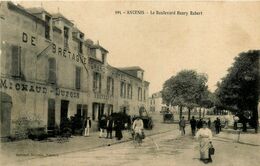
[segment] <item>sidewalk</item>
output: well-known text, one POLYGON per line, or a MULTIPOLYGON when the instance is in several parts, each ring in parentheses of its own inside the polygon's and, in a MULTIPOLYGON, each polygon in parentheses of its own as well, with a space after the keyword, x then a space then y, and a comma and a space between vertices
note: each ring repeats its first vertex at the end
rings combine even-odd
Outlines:
MULTIPOLYGON (((113 130, 113 139, 99 138, 99 132, 90 133, 90 137, 76 136, 71 137, 67 140, 61 140, 56 138, 52 138, 42 141, 33 141, 28 139, 14 142, 7 142, 1 144, 1 156, 2 164, 11 160, 16 162, 18 161, 31 159, 41 157, 52 156, 56 156, 62 154, 85 150, 89 150, 100 147, 104 146, 108 146, 119 143, 125 142, 131 140, 131 134, 127 131, 123 131, 123 139, 119 141, 114 138, 115 134, 113 130)), ((146 136, 153 135, 173 130, 177 128, 177 125, 165 124, 160 122, 160 119, 155 119, 155 127, 151 130, 145 130, 146 136)))

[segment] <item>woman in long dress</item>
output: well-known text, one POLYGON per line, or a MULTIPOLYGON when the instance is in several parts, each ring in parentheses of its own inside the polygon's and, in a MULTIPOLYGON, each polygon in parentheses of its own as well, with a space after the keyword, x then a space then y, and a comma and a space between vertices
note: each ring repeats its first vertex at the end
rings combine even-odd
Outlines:
POLYGON ((200 128, 196 134, 196 137, 198 141, 199 139, 200 147, 200 160, 201 160, 206 163, 208 162, 212 162, 212 160, 211 156, 209 152, 209 148, 212 147, 212 132, 211 130, 207 128, 207 124, 205 121, 203 124, 203 128, 200 128))

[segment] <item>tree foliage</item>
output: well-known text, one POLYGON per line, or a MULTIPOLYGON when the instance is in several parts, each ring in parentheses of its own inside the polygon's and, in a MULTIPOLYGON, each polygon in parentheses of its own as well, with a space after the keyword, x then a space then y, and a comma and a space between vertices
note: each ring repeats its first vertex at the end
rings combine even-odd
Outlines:
POLYGON ((247 110, 251 111, 255 120, 259 119, 258 118, 257 108, 259 93, 259 63, 260 51, 250 51, 244 54, 244 52, 238 55, 234 60, 235 60, 231 68, 228 69, 228 74, 223 78, 221 83, 218 83, 218 87, 215 93, 217 97, 218 102, 218 106, 223 108, 228 109, 234 112, 238 112, 242 113, 247 110))
POLYGON ((190 109, 196 106, 201 106, 199 105, 203 104, 202 99, 206 99, 209 94, 208 88, 206 84, 208 79, 206 74, 198 74, 196 71, 192 70, 182 70, 175 76, 173 76, 167 80, 165 82, 163 86, 162 95, 163 101, 168 105, 177 105, 182 107, 184 106, 189 108, 190 109))

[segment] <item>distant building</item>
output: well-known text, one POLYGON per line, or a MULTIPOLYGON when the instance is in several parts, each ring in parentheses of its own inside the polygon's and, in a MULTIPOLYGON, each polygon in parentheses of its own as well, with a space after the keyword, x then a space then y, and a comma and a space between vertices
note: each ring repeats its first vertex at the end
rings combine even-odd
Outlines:
POLYGON ((149 105, 150 111, 154 112, 158 112, 167 110, 167 108, 170 108, 165 104, 163 104, 162 95, 162 93, 160 92, 156 92, 158 93, 154 93, 150 96, 152 97, 149 97, 149 105))
POLYGON ((104 114, 108 115, 112 113, 121 111, 130 115, 138 114, 139 108, 148 106, 148 95, 149 83, 143 79, 144 71, 140 67, 118 68, 109 65, 107 62, 108 51, 100 45, 89 39, 85 40, 85 34, 78 29, 71 21, 59 13, 55 14, 50 14, 42 8, 34 8, 26 9, 19 5, 16 5, 11 2, 1 2, 0 7, 0 33, 1 75, 0 80, 1 108, 1 137, 26 133, 28 128, 41 127, 45 127, 47 131, 59 126, 69 118, 77 114, 83 118, 89 116, 93 121, 93 130, 95 130, 98 119, 104 114))

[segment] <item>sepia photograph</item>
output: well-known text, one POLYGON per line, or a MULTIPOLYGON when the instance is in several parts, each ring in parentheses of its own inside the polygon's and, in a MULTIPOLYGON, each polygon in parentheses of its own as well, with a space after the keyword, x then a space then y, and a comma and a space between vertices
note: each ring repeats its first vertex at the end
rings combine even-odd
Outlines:
POLYGON ((1 120, 0 139, 0 165, 7 166, 202 166, 206 165, 217 166, 258 166, 260 162, 260 40, 260 1, 176 0, 75 0, 38 0, 34 1, 20 0, 6 1, 0 0, 0 113, 1 120))

